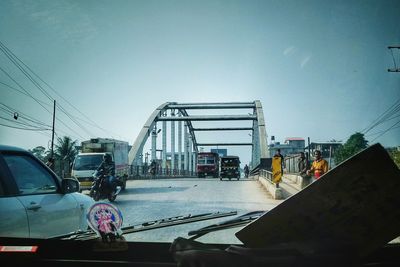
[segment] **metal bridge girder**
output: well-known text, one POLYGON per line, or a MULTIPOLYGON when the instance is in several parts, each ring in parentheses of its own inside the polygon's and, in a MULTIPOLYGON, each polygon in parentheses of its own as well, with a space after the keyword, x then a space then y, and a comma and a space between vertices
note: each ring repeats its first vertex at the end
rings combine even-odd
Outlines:
MULTIPOLYGON (((263 111, 261 103, 258 99, 253 102, 239 102, 217 103, 185 103, 167 102, 161 105, 151 114, 136 139, 129 153, 129 162, 133 165, 141 159, 140 155, 143 153, 143 148, 148 138, 159 120, 165 123, 167 121, 184 121, 187 126, 189 136, 184 138, 190 138, 193 150, 198 153, 198 146, 213 146, 217 145, 226 146, 252 146, 252 162, 253 167, 257 166, 261 161, 261 159, 269 157, 269 153, 267 145, 267 137, 263 111), (204 143, 197 143, 195 132, 198 131, 238 131, 241 130, 253 130, 252 143, 223 143, 219 144, 215 143, 210 144, 204 143), (253 109, 253 114, 243 115, 205 115, 189 116, 186 110, 192 109, 253 109), (194 121, 234 121, 242 121, 249 120, 253 121, 253 127, 227 127, 205 128, 194 128, 191 122, 194 121), (166 110, 173 110, 172 112, 178 111, 181 116, 166 116, 166 110)), ((171 150, 175 152, 175 148, 171 150)), ((164 155, 163 160, 166 160, 164 155)), ((165 151, 165 144, 163 146, 165 151)))

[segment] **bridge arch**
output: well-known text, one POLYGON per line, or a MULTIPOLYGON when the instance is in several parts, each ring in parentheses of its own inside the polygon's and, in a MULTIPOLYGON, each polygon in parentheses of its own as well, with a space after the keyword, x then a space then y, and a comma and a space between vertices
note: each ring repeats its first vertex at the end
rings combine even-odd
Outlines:
MULTIPOLYGON (((252 146, 251 167, 253 168, 257 167, 270 157, 267 142, 267 135, 266 128, 262 106, 260 100, 256 100, 252 102, 232 102, 210 103, 187 103, 167 102, 162 104, 153 111, 145 123, 135 141, 129 153, 129 161, 132 166, 141 166, 143 163, 143 150, 147 141, 151 136, 152 148, 151 158, 156 159, 156 146, 157 134, 161 131, 156 127, 160 121, 163 130, 162 135, 162 162, 164 169, 166 165, 166 122, 171 122, 171 153, 175 156, 175 122, 178 122, 178 168, 180 172, 182 164, 180 161, 183 153, 184 165, 183 171, 191 171, 191 167, 195 166, 195 159, 192 152, 197 153, 200 146, 252 146), (252 143, 197 143, 196 132, 203 131, 244 131, 242 130, 252 131, 252 143), (232 127, 194 128, 192 122, 194 121, 252 121, 252 127, 232 127), (241 115, 189 115, 188 110, 208 110, 210 109, 252 109, 254 113, 249 113, 241 115), (182 121, 184 124, 183 141, 184 151, 182 151, 182 121)), ((171 162, 172 168, 175 169, 175 157, 171 157, 171 162)))

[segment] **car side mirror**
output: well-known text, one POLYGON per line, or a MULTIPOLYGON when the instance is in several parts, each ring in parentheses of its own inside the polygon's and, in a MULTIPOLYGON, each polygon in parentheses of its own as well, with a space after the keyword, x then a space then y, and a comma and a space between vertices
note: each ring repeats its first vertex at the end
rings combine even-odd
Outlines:
POLYGON ((61 183, 62 191, 65 194, 76 192, 79 192, 80 188, 79 182, 75 179, 69 178, 64 178, 61 183))

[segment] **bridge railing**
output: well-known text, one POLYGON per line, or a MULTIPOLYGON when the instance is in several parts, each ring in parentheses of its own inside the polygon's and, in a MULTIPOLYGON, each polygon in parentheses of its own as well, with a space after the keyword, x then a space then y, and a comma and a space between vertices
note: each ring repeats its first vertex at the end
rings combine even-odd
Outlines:
POLYGON ((298 165, 298 161, 300 157, 300 155, 289 155, 291 156, 286 156, 284 159, 284 172, 287 173, 298 173, 299 171, 298 165))
POLYGON ((130 165, 130 175, 129 173, 130 178, 134 179, 147 178, 168 177, 193 177, 197 176, 197 173, 193 171, 181 170, 174 169, 174 170, 170 168, 163 168, 159 166, 156 169, 154 174, 153 175, 150 171, 150 166, 140 166, 130 165))
POLYGON ((259 171, 259 175, 263 177, 272 183, 273 183, 273 176, 272 172, 264 169, 262 169, 259 171))

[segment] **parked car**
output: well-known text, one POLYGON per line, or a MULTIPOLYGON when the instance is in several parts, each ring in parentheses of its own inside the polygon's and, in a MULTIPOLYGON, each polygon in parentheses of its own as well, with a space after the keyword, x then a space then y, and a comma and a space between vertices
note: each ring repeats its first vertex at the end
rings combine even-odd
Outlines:
POLYGON ((0 145, 0 237, 21 237, 44 238, 67 233, 82 229, 87 229, 86 214, 87 210, 94 202, 91 198, 78 192, 79 190, 79 181, 70 178, 61 179, 43 163, 29 152, 20 148, 0 145))

